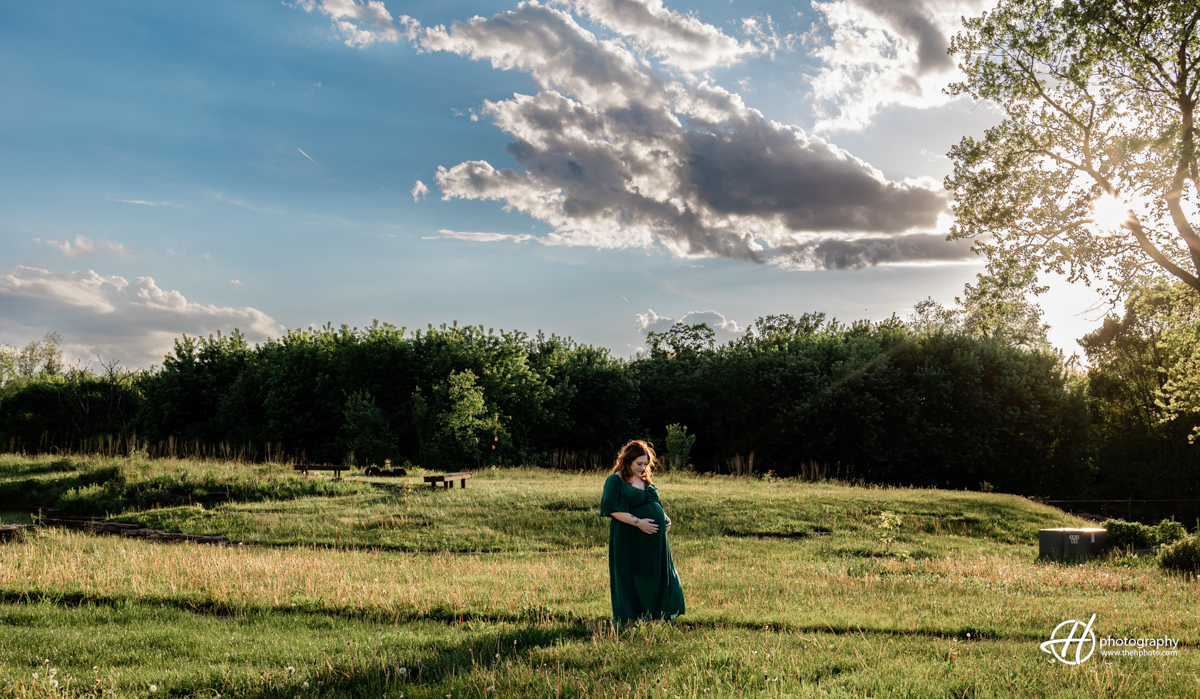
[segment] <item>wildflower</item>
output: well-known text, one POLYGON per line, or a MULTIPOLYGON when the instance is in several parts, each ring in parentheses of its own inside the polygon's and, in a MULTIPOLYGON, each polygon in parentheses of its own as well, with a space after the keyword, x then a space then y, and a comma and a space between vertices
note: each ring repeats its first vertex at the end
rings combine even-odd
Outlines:
POLYGON ((151 684, 149 688, 151 693, 153 693, 157 692, 157 686, 153 684, 151 684))
POLYGON ((306 681, 302 684, 302 688, 308 689, 307 688, 309 687, 309 683, 306 681))
POLYGON ((54 677, 57 673, 57 668, 51 668, 49 672, 49 677, 54 677))
POLYGON ((58 687, 58 683, 57 680, 51 679, 49 681, 50 686, 56 688, 58 687))
POLYGON ((404 676, 407 674, 407 669, 404 667, 399 667, 398 666, 397 671, 399 675, 404 676))
POLYGON ((288 666, 285 670, 289 673, 293 673, 295 672, 295 668, 293 666, 288 666))
POLYGON ((501 657, 500 653, 496 653, 495 657, 498 659, 501 657))
POLYGON ((33 673, 32 674, 32 678, 35 679, 35 680, 39 678, 39 673, 35 672, 33 673))

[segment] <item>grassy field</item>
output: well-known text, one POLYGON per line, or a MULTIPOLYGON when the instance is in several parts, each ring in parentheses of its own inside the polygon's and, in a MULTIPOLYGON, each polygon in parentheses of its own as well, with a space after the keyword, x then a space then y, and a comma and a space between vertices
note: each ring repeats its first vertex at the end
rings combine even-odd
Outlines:
MULTIPOLYGON (((43 528, 23 543, 0 545, 0 696, 509 697, 708 697, 712 696, 885 697, 1139 696, 1200 697, 1200 656, 1196 656, 1200 584, 1192 577, 1161 572, 1151 558, 1119 558, 1072 565, 1036 561, 1037 528, 1085 524, 1053 509, 1006 495, 671 475, 656 479, 673 520, 672 545, 689 610, 677 623, 644 625, 618 634, 610 624, 605 520, 597 515, 603 474, 575 475, 528 469, 477 472, 467 489, 431 492, 415 479, 299 479, 283 467, 191 462, 72 461, 0 457, 0 495, 38 489, 90 507, 120 491, 129 507, 114 518, 185 533, 222 534, 247 546, 172 545, 43 528), (1093 659, 1076 668, 1054 663, 1038 647, 1060 621, 1096 615, 1098 635, 1179 638, 1178 657, 1093 659), (106 494, 81 481, 104 473, 106 494), (145 510, 142 492, 159 504, 145 510)), ((0 499, 0 518, 14 522, 29 513, 5 510, 0 499)))

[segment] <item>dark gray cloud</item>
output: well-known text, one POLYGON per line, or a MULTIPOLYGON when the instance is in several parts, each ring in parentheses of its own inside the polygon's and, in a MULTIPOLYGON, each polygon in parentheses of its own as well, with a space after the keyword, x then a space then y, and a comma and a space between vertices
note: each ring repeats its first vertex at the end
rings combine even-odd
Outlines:
POLYGON ((948 54, 949 38, 946 28, 932 17, 927 6, 931 3, 927 0, 854 0, 873 14, 887 22, 896 32, 917 44, 917 74, 921 75, 932 71, 947 71, 955 66, 948 54))
MULTIPOLYGON (((515 139, 506 149, 520 169, 497 169, 480 159, 440 168, 434 178, 444 198, 491 199, 553 225, 554 232, 534 239, 541 244, 615 248, 664 246, 672 255, 697 257, 718 256, 769 264, 784 250, 799 250, 814 236, 869 234, 879 237, 932 229, 948 205, 934 183, 892 182, 866 163, 798 127, 770 121, 735 94, 708 83, 690 85, 658 77, 618 40, 600 41, 565 12, 527 0, 511 11, 427 29, 413 27, 414 40, 422 50, 450 52, 532 74, 542 91, 484 104, 478 112, 515 139)), ((648 0, 628 2, 607 1, 582 4, 620 15, 626 24, 652 20, 663 8, 648 0)), ((655 17, 681 41, 699 41, 708 25, 692 26, 675 14, 655 17)), ((836 261, 836 257, 817 255, 811 259, 836 261)), ((898 253, 915 248, 899 244, 898 253)))
POLYGON ((782 217, 789 229, 797 231, 867 231, 897 233, 917 227, 933 227, 938 214, 947 207, 943 196, 926 188, 887 181, 876 176, 861 162, 831 150, 825 142, 806 138, 799 131, 764 123, 745 124, 743 129, 713 132, 689 131, 684 134, 688 149, 688 176, 705 203, 715 211, 732 214, 782 217))
POLYGON ((844 269, 892 263, 930 263, 963 261, 976 257, 971 251, 971 241, 957 241, 947 242, 943 236, 935 234, 911 234, 891 237, 829 238, 816 240, 778 250, 780 262, 783 266, 804 269, 844 269))

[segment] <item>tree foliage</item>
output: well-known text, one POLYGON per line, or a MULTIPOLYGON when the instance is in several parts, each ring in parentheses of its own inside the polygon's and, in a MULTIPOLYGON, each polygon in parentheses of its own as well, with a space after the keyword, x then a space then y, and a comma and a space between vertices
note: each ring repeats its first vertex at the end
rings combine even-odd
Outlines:
MULTIPOLYGON (((879 482, 978 488, 984 481, 1010 492, 1049 493, 1087 486, 1087 407, 1058 355, 1016 347, 1008 339, 943 332, 917 333, 900 321, 840 323, 821 314, 759 318, 744 337, 717 347, 708 326, 678 326, 663 333, 657 349, 631 362, 614 358, 605 350, 558 337, 453 325, 413 332, 378 323, 364 329, 328 326, 294 331, 252 348, 239 333, 180 339, 160 370, 139 378, 135 387, 141 402, 136 421, 113 422, 108 428, 137 439, 154 453, 199 451, 242 454, 250 458, 288 457, 311 462, 371 464, 408 459, 430 468, 458 470, 492 464, 572 464, 592 468, 611 461, 619 446, 632 437, 649 437, 670 460, 702 471, 737 472, 753 457, 756 471, 792 476, 813 462, 827 465, 828 474, 879 482)), ((46 425, 69 422, 61 413, 72 394, 48 379, 16 400, 0 402, 4 415, 31 415, 29 424, 6 418, 0 428, 30 450, 50 448, 41 437, 46 425)))
POLYGON ((13 451, 89 451, 102 449, 106 444, 106 439, 131 432, 135 417, 143 406, 140 384, 147 376, 146 372, 124 370, 111 360, 103 365, 100 372, 74 368, 60 374, 43 373, 24 380, 19 380, 0 397, 0 446, 13 451))
POLYGON ((64 372, 64 368, 61 346, 63 339, 58 333, 51 331, 46 334, 42 340, 31 342, 21 347, 16 347, 6 344, 0 344, 0 397, 37 376, 56 376, 64 372))
POLYGON ((698 436, 690 452, 698 470, 728 472, 738 458, 754 454, 756 471, 792 475, 811 462, 827 464, 831 473, 878 482, 977 488, 985 481, 1010 492, 1080 492, 1091 479, 1087 450, 1087 418, 1082 387, 1070 378, 1057 355, 1023 350, 994 339, 979 339, 960 334, 914 333, 898 322, 843 324, 822 319, 819 325, 781 318, 755 325, 763 329, 722 348, 683 356, 653 356, 631 364, 642 390, 638 422, 660 435, 667 424, 686 424, 698 436))
POLYGON ((951 42, 951 52, 957 54, 966 77, 949 91, 992 103, 1005 117, 981 139, 965 138, 951 152, 955 171, 944 183, 954 197, 953 238, 975 238, 975 248, 996 267, 1063 272, 1072 280, 1099 284, 1116 297, 1165 272, 1200 291, 1200 239, 1195 230, 1198 187, 1195 110, 1200 93, 1200 6, 1191 0, 1002 0, 994 10, 965 21, 965 30, 951 42))
POLYGON ((1028 285, 1023 282, 1014 283, 1005 276, 979 275, 978 285, 965 285, 965 299, 956 297, 954 307, 946 308, 929 297, 914 304, 914 313, 905 321, 909 327, 918 332, 936 332, 966 335, 973 338, 997 340, 1014 346, 1032 350, 1049 350, 1051 346, 1048 337, 1049 324, 1042 322, 1043 312, 1037 304, 1029 300, 1026 291, 1028 285))
MULTIPOLYGON (((1094 435, 1094 448, 1098 474, 1097 493, 1108 498, 1184 498, 1200 496, 1200 444, 1189 444, 1185 437, 1200 420, 1200 404, 1185 405, 1170 387, 1179 384, 1182 377, 1192 377, 1200 319, 1197 315, 1197 294, 1181 283, 1146 286, 1130 294, 1122 316, 1108 316, 1100 327, 1080 340, 1089 360, 1088 382, 1094 435)), ((1189 511, 1188 518, 1200 513, 1194 506, 1189 511)))

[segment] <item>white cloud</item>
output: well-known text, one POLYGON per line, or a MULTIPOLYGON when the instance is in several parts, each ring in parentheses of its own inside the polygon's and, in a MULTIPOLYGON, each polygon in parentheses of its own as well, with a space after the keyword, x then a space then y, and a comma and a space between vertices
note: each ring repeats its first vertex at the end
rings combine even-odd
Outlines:
POLYGON ((80 357, 90 361, 96 355, 119 359, 124 366, 144 366, 161 362, 164 354, 172 348, 174 339, 183 334, 203 335, 240 328, 250 341, 260 341, 284 333, 284 328, 267 314, 250 307, 220 307, 187 300, 178 290, 162 290, 150 277, 136 277, 132 283, 119 276, 103 276, 90 269, 61 274, 34 267, 19 266, 5 274, 0 274, 0 303, 5 309, 6 333, 16 333, 22 328, 32 337, 51 329, 60 332, 81 353, 80 357))
POLYGON ((232 279, 231 278, 230 283, 234 285, 240 286, 243 283, 238 279, 232 279))
POLYGON ((147 206, 153 207, 158 206, 164 206, 176 208, 182 208, 182 205, 177 203, 166 201, 153 201, 129 199, 125 199, 106 197, 107 200, 120 203, 124 203, 147 206))
POLYGON ((951 100, 941 89, 957 76, 957 68, 947 52, 950 37, 961 29, 961 16, 977 14, 993 3, 988 0, 836 0, 827 3, 814 0, 811 5, 823 18, 830 36, 811 53, 824 63, 812 80, 817 118, 816 131, 855 130, 864 128, 881 107, 894 104, 926 109, 951 100))
POLYGON ((496 169, 485 161, 470 161, 437 171, 436 180, 444 198, 497 200, 550 224, 555 230, 539 242, 605 248, 653 247, 656 241, 681 258, 717 256, 765 262, 820 235, 860 233, 890 236, 933 227, 947 203, 941 193, 923 183, 891 183, 871 166, 799 128, 770 121, 735 95, 705 82, 692 87, 659 79, 618 43, 596 39, 565 13, 526 1, 513 11, 425 30, 418 43, 426 50, 444 50, 490 62, 498 68, 529 71, 544 91, 484 104, 480 112, 517 140, 506 148, 524 170, 496 169), (676 115, 687 116, 687 129, 676 115))
POLYGON ((635 319, 638 332, 645 335, 651 332, 664 332, 676 324, 692 325, 704 323, 715 331, 717 344, 722 344, 743 334, 747 330, 734 321, 713 310, 705 311, 690 311, 677 320, 656 314, 651 308, 644 314, 636 314, 635 319))
POLYGON ((465 22, 454 22, 449 30, 441 25, 420 30, 415 37, 422 50, 451 52, 477 60, 488 60, 495 69, 527 71, 544 89, 564 90, 590 104, 627 107, 631 101, 653 100, 661 90, 660 83, 641 69, 635 55, 618 42, 601 42, 566 13, 531 1, 519 3, 517 10, 499 13, 490 19, 477 16, 465 22))
POLYGON ((429 191, 428 187, 421 180, 417 180, 414 186, 410 192, 413 197, 414 202, 418 202, 421 197, 427 195, 429 191))
POLYGON ((60 251, 66 258, 72 258, 87 254, 98 254, 109 253, 121 257, 134 257, 119 243, 106 240, 95 241, 85 236, 77 235, 73 243, 69 241, 46 241, 46 244, 60 251))
MULTIPOLYGON (((661 78, 635 54, 639 40, 657 46, 678 65, 699 66, 699 59, 684 59, 686 46, 726 46, 725 61, 737 53, 721 32, 692 17, 665 9, 658 0, 579 0, 565 6, 597 14, 597 21, 621 28, 656 27, 629 45, 620 39, 601 40, 580 25, 570 13, 529 0, 510 11, 426 29, 411 19, 408 34, 421 51, 445 51, 532 75, 541 92, 483 104, 477 111, 515 139, 506 149, 521 169, 497 169, 484 159, 439 168, 434 177, 443 199, 493 200, 551 225, 553 232, 536 238, 538 243, 615 249, 664 247, 677 257, 724 257, 798 268, 797 255, 832 237, 853 248, 859 239, 878 240, 932 231, 948 204, 937 183, 889 181, 876 169, 834 145, 795 126, 770 121, 735 94, 706 82, 694 85, 661 78)), ((901 254, 927 255, 931 245, 895 245, 896 255, 858 254, 865 264, 913 261, 901 254)), ((853 258, 813 253, 805 259, 816 262, 853 258)), ((764 26, 751 23, 762 36, 769 36, 764 26)))
POLYGON ((746 18, 742 19, 743 31, 757 41, 759 52, 767 53, 773 61, 778 49, 791 49, 797 38, 794 34, 779 35, 775 24, 770 15, 767 15, 763 18, 746 18))
MULTIPOLYGON (((343 36, 345 45, 360 48, 375 42, 396 42, 400 35, 392 16, 386 9, 384 3, 377 0, 368 0, 362 3, 355 0, 298 0, 297 6, 308 12, 316 10, 329 17, 334 27, 343 36)), ((402 26, 407 26, 411 19, 403 15, 398 18, 402 26)))
POLYGON ((643 314, 636 314, 635 317, 638 333, 645 334, 652 331, 657 332, 661 332, 667 330, 676 322, 670 318, 656 314, 652 309, 648 309, 647 313, 643 314))
MULTIPOLYGON (((754 55, 769 50, 769 43, 740 42, 714 26, 700 21, 697 17, 680 13, 664 7, 662 0, 574 0, 570 5, 577 14, 585 15, 595 22, 630 39, 636 47, 654 55, 665 65, 687 72, 704 71, 713 67, 730 65, 749 55, 754 55)), ((758 23, 751 19, 748 27, 759 29, 758 23)))
POLYGON ((429 236, 424 239, 448 238, 472 242, 507 242, 522 243, 537 239, 533 235, 527 234, 512 235, 489 232, 462 232, 445 229, 439 229, 439 236, 429 236))

